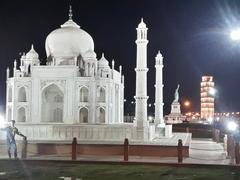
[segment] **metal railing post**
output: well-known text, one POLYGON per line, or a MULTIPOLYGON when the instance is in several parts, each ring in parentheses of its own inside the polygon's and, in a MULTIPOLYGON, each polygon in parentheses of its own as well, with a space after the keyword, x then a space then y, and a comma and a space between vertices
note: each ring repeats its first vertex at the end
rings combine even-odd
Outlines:
POLYGON ((77 158, 77 139, 78 138, 74 137, 72 143, 72 160, 76 160, 77 158))
POLYGON ((180 138, 178 141, 178 145, 177 149, 178 153, 178 163, 182 163, 183 161, 183 151, 182 153, 183 149, 182 141, 180 138))
POLYGON ((128 161, 129 153, 129 143, 128 138, 125 138, 124 143, 124 161, 128 161))
POLYGON ((27 157, 27 137, 23 137, 22 144, 21 158, 24 159, 28 158, 27 157))
POLYGON ((236 142, 235 145, 235 163, 238 164, 240 163, 240 159, 239 148, 239 142, 236 142))

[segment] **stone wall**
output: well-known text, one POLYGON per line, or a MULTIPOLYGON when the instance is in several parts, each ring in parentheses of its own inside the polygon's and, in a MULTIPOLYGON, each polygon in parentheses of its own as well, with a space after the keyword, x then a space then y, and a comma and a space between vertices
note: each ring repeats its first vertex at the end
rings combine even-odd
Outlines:
POLYGON ((36 140, 63 141, 70 141, 75 137, 79 140, 109 140, 113 141, 120 140, 127 138, 131 139, 136 137, 136 134, 134 130, 134 126, 132 124, 104 125, 81 125, 73 124, 69 125, 63 124, 18 124, 18 128, 21 133, 27 136, 28 140, 36 140))
MULTIPOLYGON (((130 143, 129 150, 129 155, 132 156, 146 156, 167 157, 177 157, 177 146, 171 146, 149 145, 135 145, 137 144, 131 145, 130 143)), ((118 143, 118 144, 78 144, 77 147, 77 153, 79 156, 84 155, 114 156, 115 155, 123 155, 123 141, 122 144, 118 143)), ((71 144, 67 143, 62 144, 50 143, 31 143, 29 144, 28 145, 28 152, 32 155, 55 155, 53 154, 62 155, 67 155, 71 158, 71 144)), ((189 157, 189 147, 187 146, 183 146, 183 157, 189 157)))

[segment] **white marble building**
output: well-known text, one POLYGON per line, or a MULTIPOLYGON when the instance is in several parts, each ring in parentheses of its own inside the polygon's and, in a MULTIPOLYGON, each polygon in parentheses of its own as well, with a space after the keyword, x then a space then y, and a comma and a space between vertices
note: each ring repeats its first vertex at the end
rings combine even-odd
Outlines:
POLYGON ((124 76, 122 74, 122 69, 121 65, 118 70, 115 69, 113 60, 111 67, 104 55, 98 60, 94 51, 94 42, 91 36, 72 20, 72 12, 70 8, 69 16, 69 20, 48 35, 46 39, 45 46, 47 57, 47 61, 46 65, 40 65, 39 56, 34 49, 33 45, 28 53, 22 55, 19 63, 15 59, 13 73, 13 77, 9 76, 11 70, 7 69, 7 89, 6 116, 8 120, 15 119, 19 127, 27 128, 31 126, 33 128, 45 125, 51 127, 51 125, 67 125, 74 124, 78 125, 85 124, 116 124, 123 123, 124 76), (20 64, 19 68, 17 64, 20 64))
POLYGON ((33 45, 28 53, 22 55, 20 62, 14 61, 13 76, 10 77, 10 70, 7 68, 7 85, 6 120, 16 119, 18 129, 31 140, 51 140, 58 141, 71 140, 76 136, 78 140, 87 141, 122 141, 128 137, 131 141, 150 142, 155 139, 164 136, 171 137, 170 128, 164 124, 162 115, 163 109, 163 92, 162 73, 163 63, 161 54, 159 52, 156 58, 156 92, 155 96, 156 120, 154 124, 149 123, 147 119, 147 74, 148 70, 147 63, 147 43, 148 45, 147 32, 148 28, 142 19, 137 28, 136 51, 136 89, 135 100, 136 98, 135 115, 136 119, 134 123, 123 123, 124 77, 122 74, 122 67, 120 66, 118 72, 114 66, 114 60, 110 66, 104 55, 98 60, 94 51, 94 42, 91 36, 72 20, 72 9, 70 8, 68 21, 64 23, 61 27, 53 31, 47 36, 45 45, 47 57, 47 64, 41 66, 38 53, 34 49, 33 45))

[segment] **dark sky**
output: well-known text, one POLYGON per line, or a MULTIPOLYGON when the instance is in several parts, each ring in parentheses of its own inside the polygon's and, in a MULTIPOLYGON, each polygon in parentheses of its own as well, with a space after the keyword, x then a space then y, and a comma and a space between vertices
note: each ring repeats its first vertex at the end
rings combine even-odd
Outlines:
POLYGON ((154 68, 156 52, 160 49, 164 57, 164 93, 165 113, 169 112, 175 88, 179 82, 180 86, 180 100, 189 99, 192 103, 191 110, 198 111, 200 106, 199 97, 200 89, 199 84, 202 75, 213 75, 218 91, 216 102, 217 111, 240 111, 240 43, 231 41, 229 37, 229 30, 240 25, 240 1, 188 0, 138 0, 134 1, 126 0, 117 1, 103 0, 90 0, 86 1, 72 0, 65 0, 31 1, 27 0, 21 1, 0 1, 0 60, 1 64, 0 87, 0 104, 4 109, 5 103, 5 92, 6 66, 12 67, 14 59, 19 59, 19 53, 29 51, 32 42, 41 59, 46 59, 45 48, 45 39, 50 32, 57 28, 68 19, 68 12, 69 4, 73 5, 73 19, 76 22, 93 37, 95 44, 95 51, 100 59, 101 52, 104 52, 106 58, 110 61, 114 58, 117 66, 122 65, 125 76, 125 97, 128 102, 132 101, 135 91, 135 72, 134 70, 136 62, 136 28, 142 16, 149 29, 148 34, 149 43, 148 46, 148 88, 149 102, 153 103, 154 99, 155 68, 154 68))

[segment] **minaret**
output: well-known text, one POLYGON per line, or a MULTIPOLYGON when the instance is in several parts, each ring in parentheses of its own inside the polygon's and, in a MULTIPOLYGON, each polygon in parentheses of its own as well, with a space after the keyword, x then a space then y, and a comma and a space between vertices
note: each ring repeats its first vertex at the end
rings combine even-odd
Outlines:
POLYGON ((13 75, 14 78, 16 76, 17 66, 17 62, 15 58, 14 62, 13 75))
POLYGON ((112 61, 112 79, 114 79, 114 75, 115 63, 114 58, 112 61))
POLYGON ((10 72, 9 67, 7 67, 6 72, 6 78, 7 80, 10 76, 10 72))
POLYGON ((164 125, 163 112, 163 104, 164 106, 163 99, 163 72, 162 70, 164 66, 163 65, 163 57, 159 50, 158 53, 155 58, 156 77, 155 81, 155 120, 154 122, 156 125, 160 124, 164 125))
MULTIPOLYGON (((147 37, 147 31, 148 29, 143 21, 143 19, 141 19, 141 21, 137 29, 136 27, 137 33, 137 40, 135 41, 137 45, 137 49, 136 66, 135 70, 136 72, 136 94, 134 98, 135 98, 136 102, 135 107, 135 111, 136 125, 139 130, 143 129, 144 132, 144 127, 148 127, 149 125, 148 121, 147 120, 147 98, 148 100, 147 91, 147 74, 148 70, 147 65, 147 46, 148 42, 147 37)), ((146 133, 143 133, 143 138, 146 139, 146 133)))

